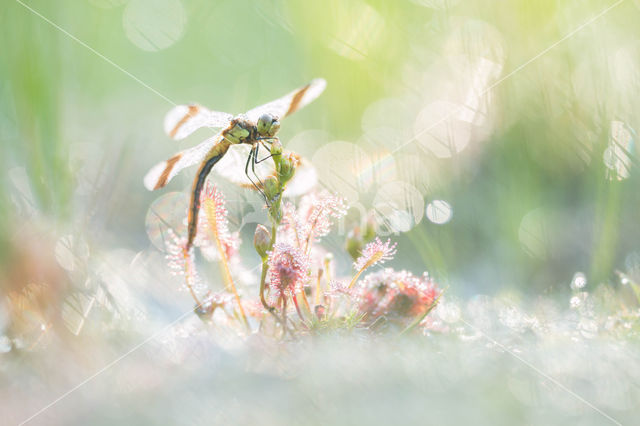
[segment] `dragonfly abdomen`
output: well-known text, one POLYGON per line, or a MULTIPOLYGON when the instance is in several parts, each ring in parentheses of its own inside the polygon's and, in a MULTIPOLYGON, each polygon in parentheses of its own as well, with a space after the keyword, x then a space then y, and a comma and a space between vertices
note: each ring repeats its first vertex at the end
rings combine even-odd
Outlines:
POLYGON ((188 218, 188 233, 187 250, 190 249, 197 233, 197 224, 200 207, 200 195, 204 186, 204 182, 214 166, 226 153, 230 145, 230 143, 224 139, 212 148, 198 170, 195 177, 191 194, 190 208, 188 218))

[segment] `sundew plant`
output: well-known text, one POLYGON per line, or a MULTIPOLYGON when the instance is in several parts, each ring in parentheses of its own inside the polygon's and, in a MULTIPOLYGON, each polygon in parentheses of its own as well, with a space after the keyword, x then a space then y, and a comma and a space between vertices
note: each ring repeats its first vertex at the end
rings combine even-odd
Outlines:
POLYGON ((435 424, 456 425, 637 424, 640 417, 640 187, 638 135, 640 111, 640 3, 635 0, 563 0, 491 2, 476 0, 271 0, 267 1, 135 0, 3 0, 0 17, 0 424, 26 425, 126 424, 339 425, 435 424))

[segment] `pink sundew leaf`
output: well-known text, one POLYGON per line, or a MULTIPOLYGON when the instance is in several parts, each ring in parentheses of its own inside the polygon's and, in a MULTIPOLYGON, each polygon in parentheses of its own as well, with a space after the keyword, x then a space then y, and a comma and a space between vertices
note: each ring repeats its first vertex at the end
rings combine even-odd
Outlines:
POLYGON ((298 248, 286 243, 276 243, 269 254, 268 261, 269 268, 270 286, 273 292, 278 296, 293 295, 297 288, 301 287, 308 279, 309 263, 308 257, 298 248))
POLYGON ((355 269, 358 271, 372 266, 376 264, 381 264, 388 260, 392 259, 396 252, 396 243, 392 244, 389 238, 385 243, 382 243, 380 239, 376 237, 376 239, 366 245, 362 251, 361 255, 354 264, 355 269))

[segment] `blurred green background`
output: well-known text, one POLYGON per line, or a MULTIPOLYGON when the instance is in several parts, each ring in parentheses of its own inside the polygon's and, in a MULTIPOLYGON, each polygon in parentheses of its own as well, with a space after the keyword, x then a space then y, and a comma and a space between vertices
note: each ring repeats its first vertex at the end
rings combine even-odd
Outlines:
MULTIPOLYGON (((81 236, 91 248, 143 250, 150 245, 145 231, 145 213, 159 194, 145 191, 141 179, 152 165, 207 136, 206 129, 178 144, 163 134, 162 119, 173 103, 198 102, 213 109, 238 113, 281 95, 317 76, 328 80, 327 93, 283 124, 281 140, 314 161, 324 185, 338 191, 347 187, 347 199, 364 210, 373 210, 382 232, 400 243, 394 265, 418 272, 427 269, 456 293, 493 293, 506 287, 538 292, 569 291, 567 283, 580 270, 593 282, 613 281, 615 269, 630 272, 640 269, 638 213, 640 206, 636 136, 640 106, 640 12, 637 2, 626 0, 599 16, 614 1, 476 1, 472 0, 354 1, 57 0, 32 0, 23 2, 79 40, 82 45, 16 1, 4 0, 0 13, 0 127, 1 155, 0 220, 2 268, 11 269, 22 254, 20 240, 54 241, 66 234, 81 236)), ((187 190, 191 176, 188 171, 169 190, 187 190)), ((348 273, 348 260, 345 255, 340 267, 348 273)), ((250 241, 252 229, 246 228, 244 241, 250 241)))

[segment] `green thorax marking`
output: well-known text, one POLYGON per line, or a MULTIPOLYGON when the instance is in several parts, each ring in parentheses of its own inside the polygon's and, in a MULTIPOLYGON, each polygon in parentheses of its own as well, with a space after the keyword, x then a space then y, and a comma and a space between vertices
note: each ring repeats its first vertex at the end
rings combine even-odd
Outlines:
POLYGON ((256 130, 255 125, 251 123, 247 120, 237 118, 232 120, 228 127, 222 132, 223 137, 233 144, 244 143, 251 139, 255 139, 256 130))

